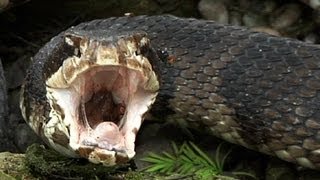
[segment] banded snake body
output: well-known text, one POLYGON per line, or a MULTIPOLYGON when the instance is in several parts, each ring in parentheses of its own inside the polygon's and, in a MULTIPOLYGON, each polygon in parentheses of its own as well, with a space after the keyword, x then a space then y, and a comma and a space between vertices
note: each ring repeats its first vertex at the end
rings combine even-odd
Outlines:
POLYGON ((152 108, 151 115, 184 120, 190 127, 207 130, 213 135, 233 143, 268 154, 276 156, 284 160, 315 169, 320 169, 320 47, 288 38, 278 37, 251 31, 246 28, 218 24, 210 21, 180 18, 168 15, 157 16, 116 17, 83 23, 61 33, 50 41, 35 55, 33 64, 28 72, 22 93, 21 106, 23 116, 32 128, 51 146, 64 154, 74 157, 84 157, 95 163, 110 165, 124 162, 134 156, 134 143, 136 134, 148 109, 152 108), (163 62, 159 50, 165 50, 176 59, 171 63, 163 62))

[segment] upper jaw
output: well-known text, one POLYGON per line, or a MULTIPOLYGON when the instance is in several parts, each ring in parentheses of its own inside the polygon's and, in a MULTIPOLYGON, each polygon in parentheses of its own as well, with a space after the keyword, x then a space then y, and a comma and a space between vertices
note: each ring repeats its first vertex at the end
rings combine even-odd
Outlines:
POLYGON ((143 116, 155 100, 159 86, 159 80, 148 58, 142 53, 142 49, 149 48, 149 40, 142 34, 135 34, 117 37, 116 39, 101 41, 77 34, 67 34, 64 41, 71 46, 75 46, 75 53, 67 58, 57 72, 53 73, 50 78, 46 81, 47 97, 51 106, 50 119, 47 125, 45 134, 48 139, 50 144, 57 150, 69 155, 87 158, 94 163, 102 163, 107 166, 125 162, 132 158, 135 154, 134 147, 135 138, 143 120, 143 116), (92 110, 94 114, 98 114, 104 110, 103 105, 107 100, 102 99, 102 105, 91 103, 93 97, 101 91, 102 89, 111 94, 112 102, 116 106, 121 103, 125 106, 125 110, 119 120, 115 122, 97 119, 95 123, 91 122, 92 117, 87 109, 89 107, 88 103, 101 110, 92 110), (57 127, 59 132, 63 132, 69 139, 67 147, 63 146, 55 141, 50 140, 55 134, 57 127), (56 116, 57 112, 62 110, 65 116, 56 116), (102 76, 98 72, 106 73, 102 76), (97 84, 102 87, 95 88, 97 84))

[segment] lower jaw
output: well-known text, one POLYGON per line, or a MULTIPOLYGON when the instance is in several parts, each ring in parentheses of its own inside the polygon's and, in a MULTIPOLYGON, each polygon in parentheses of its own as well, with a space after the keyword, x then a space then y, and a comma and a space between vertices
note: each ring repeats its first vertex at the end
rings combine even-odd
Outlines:
POLYGON ((97 164, 102 164, 105 166, 112 166, 122 164, 128 163, 127 162, 134 157, 135 153, 134 151, 130 153, 131 152, 125 152, 109 151, 104 149, 96 148, 98 147, 86 146, 80 146, 78 150, 78 154, 82 157, 87 159, 91 162, 97 164))

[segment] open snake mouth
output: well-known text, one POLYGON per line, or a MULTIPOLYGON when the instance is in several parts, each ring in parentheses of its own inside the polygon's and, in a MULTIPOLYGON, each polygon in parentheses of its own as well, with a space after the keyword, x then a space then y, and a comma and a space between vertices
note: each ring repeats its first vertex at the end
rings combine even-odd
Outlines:
POLYGON ((45 135, 49 137, 49 143, 59 151, 72 156, 80 156, 86 158, 95 163, 102 163, 106 165, 114 165, 130 159, 134 156, 135 139, 138 131, 143 120, 144 115, 154 101, 159 87, 158 79, 152 65, 148 59, 148 53, 152 50, 149 45, 149 41, 144 34, 134 33, 129 35, 110 38, 91 39, 84 35, 68 35, 64 38, 68 46, 74 47, 74 54, 66 59, 63 64, 46 82, 47 96, 51 109, 50 116, 50 120, 46 125, 45 135), (68 138, 68 143, 62 143, 61 133, 68 138))

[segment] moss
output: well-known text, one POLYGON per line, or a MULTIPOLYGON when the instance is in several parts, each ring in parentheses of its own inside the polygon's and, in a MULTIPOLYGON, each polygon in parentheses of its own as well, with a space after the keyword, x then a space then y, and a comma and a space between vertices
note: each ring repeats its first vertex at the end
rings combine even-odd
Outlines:
POLYGON ((12 176, 8 175, 9 174, 2 172, 4 171, 0 171, 0 179, 5 180, 14 180, 16 179, 12 176))
POLYGON ((134 165, 128 164, 121 166, 111 167, 107 167, 97 164, 93 164, 83 159, 73 159, 62 156, 53 150, 47 149, 42 145, 34 144, 28 148, 26 154, 18 154, 6 152, 0 154, 0 179, 8 180, 19 179, 37 180, 40 179, 91 179, 98 180, 102 179, 119 180, 123 179, 130 180, 151 180, 155 179, 159 180, 171 178, 172 179, 182 179, 173 175, 168 176, 158 173, 150 173, 135 171, 132 170, 134 165))
POLYGON ((35 177, 42 179, 46 176, 46 179, 93 179, 97 180, 102 179, 123 179, 134 180, 157 179, 165 179, 167 176, 155 173, 147 173, 143 172, 133 171, 133 163, 119 166, 111 167, 106 167, 99 164, 93 164, 84 159, 73 159, 62 156, 53 150, 47 149, 42 145, 34 144, 28 148, 25 157, 25 168, 35 177))
POLYGON ((7 152, 4 152, 0 153, 0 179, 37 179, 30 174, 26 168, 24 161, 25 159, 25 155, 23 154, 19 154, 7 152))
POLYGON ((69 178, 100 179, 106 179, 113 178, 117 177, 124 172, 128 171, 130 168, 130 164, 112 167, 107 167, 97 164, 90 163, 86 160, 82 159, 74 159, 65 157, 50 149, 46 149, 42 146, 36 144, 29 147, 26 153, 26 165, 30 172, 35 175, 40 177, 57 178, 69 178))

